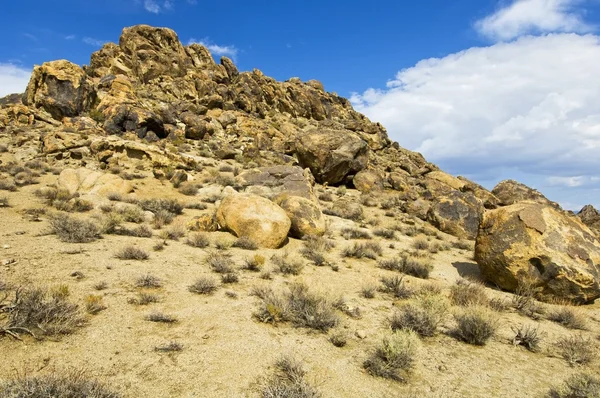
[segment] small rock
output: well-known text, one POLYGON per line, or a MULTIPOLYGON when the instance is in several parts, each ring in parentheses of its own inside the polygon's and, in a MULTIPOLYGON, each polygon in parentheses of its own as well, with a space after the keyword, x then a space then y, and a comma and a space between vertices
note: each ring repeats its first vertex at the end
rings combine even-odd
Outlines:
POLYGON ((355 333, 356 337, 358 337, 360 339, 365 339, 367 336, 366 331, 362 330, 357 330, 355 333))

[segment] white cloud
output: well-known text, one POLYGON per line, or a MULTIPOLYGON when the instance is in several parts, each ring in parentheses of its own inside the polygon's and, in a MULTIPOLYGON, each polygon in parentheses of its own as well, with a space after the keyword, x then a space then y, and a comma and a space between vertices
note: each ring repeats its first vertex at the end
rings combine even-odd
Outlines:
POLYGON ((494 13, 476 22, 475 27, 480 34, 495 40, 510 40, 528 33, 574 32, 581 33, 589 32, 593 29, 582 18, 582 13, 577 11, 575 7, 580 4, 583 0, 514 0, 511 4, 499 9, 494 13))
POLYGON ((31 73, 31 69, 26 69, 14 64, 6 63, 0 63, 0 97, 15 93, 23 93, 29 81, 31 73))
POLYGON ((196 43, 205 46, 210 51, 213 56, 226 56, 232 58, 234 61, 236 58, 238 53, 238 49, 233 45, 225 46, 218 45, 213 43, 207 38, 200 40, 194 39, 196 38, 192 38, 188 40, 188 45, 196 43))
MULTIPOLYGON (((600 63, 600 37, 594 35, 552 34, 538 37, 524 37, 509 43, 500 43, 487 47, 473 48, 438 59, 427 59, 410 68, 401 70, 384 90, 370 89, 361 94, 353 94, 351 99, 358 110, 387 127, 390 137, 406 147, 423 153, 427 158, 453 173, 466 175, 491 185, 500 179, 521 177, 527 183, 547 192, 568 196, 574 194, 559 190, 557 183, 582 188, 589 184, 597 186, 600 174, 600 104, 598 97, 600 86, 597 70, 600 63)), ((571 197, 573 202, 584 199, 571 197)))
POLYGON ((159 4, 154 0, 144 0, 143 6, 144 5, 145 10, 151 13, 157 14, 161 12, 161 8, 159 4))
POLYGON ((107 41, 95 39, 90 37, 84 37, 83 39, 82 37, 82 42, 84 42, 86 44, 97 47, 101 47, 107 41))
POLYGON ((72 40, 76 38, 76 35, 68 35, 63 38, 66 40, 72 40))

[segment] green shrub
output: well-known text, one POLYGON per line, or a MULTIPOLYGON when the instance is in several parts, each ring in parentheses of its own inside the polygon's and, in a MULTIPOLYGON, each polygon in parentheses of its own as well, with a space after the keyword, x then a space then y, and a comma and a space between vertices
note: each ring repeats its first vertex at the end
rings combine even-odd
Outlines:
POLYGON ((56 234, 61 241, 72 243, 85 243, 93 241, 97 239, 101 236, 99 227, 94 223, 90 221, 75 218, 64 213, 53 214, 49 219, 50 226, 52 234, 56 234))

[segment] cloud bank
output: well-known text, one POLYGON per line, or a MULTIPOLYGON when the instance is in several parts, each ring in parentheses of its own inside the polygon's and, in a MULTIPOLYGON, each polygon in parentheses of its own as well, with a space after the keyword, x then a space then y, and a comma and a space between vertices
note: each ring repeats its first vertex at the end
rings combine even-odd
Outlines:
POLYGON ((213 56, 226 56, 236 60, 237 55, 239 51, 236 47, 232 45, 224 46, 213 43, 210 39, 206 38, 200 40, 194 39, 196 38, 192 38, 188 41, 188 45, 194 44, 194 43, 202 45, 206 47, 210 51, 213 56))
POLYGON ((23 68, 17 65, 9 63, 0 63, 0 97, 15 93, 23 93, 29 81, 31 73, 31 70, 23 68))

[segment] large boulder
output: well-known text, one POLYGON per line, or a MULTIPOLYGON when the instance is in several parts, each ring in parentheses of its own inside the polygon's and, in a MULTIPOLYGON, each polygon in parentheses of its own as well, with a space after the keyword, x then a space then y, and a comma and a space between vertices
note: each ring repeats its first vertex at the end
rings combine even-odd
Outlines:
POLYGON ((82 111, 87 110, 95 99, 95 95, 92 85, 89 81, 83 69, 77 65, 65 60, 60 60, 45 63, 35 67, 23 98, 25 104, 45 109, 54 118, 59 120, 66 117, 79 115, 82 111))
POLYGON ((304 170, 300 167, 294 166, 279 165, 277 166, 261 167, 247 170, 239 174, 236 179, 239 185, 245 188, 256 187, 265 187, 273 195, 284 194, 302 197, 316 201, 315 196, 313 191, 314 179, 309 170, 304 170))
POLYGON ((542 204, 551 206, 557 208, 561 208, 558 204, 549 200, 542 194, 538 191, 514 180, 504 180, 499 183, 492 189, 492 193, 499 201, 501 206, 506 206, 523 201, 533 201, 542 204))
POLYGON ((292 223, 290 232, 292 237, 301 238, 310 235, 319 236, 323 235, 327 229, 327 225, 326 220, 318 205, 308 199, 297 196, 284 196, 278 202, 279 206, 286 212, 292 223))
POLYGON ((455 191, 445 196, 435 197, 430 207, 427 212, 427 220, 432 224, 442 231, 460 238, 474 240, 477 234, 481 216, 484 210, 482 203, 470 192, 464 193, 455 191))
POLYGON ((475 257, 484 279, 508 291, 515 291, 520 281, 525 279, 530 280, 540 289, 540 298, 546 300, 558 299, 581 303, 591 302, 600 296, 600 244, 589 229, 575 217, 570 216, 550 206, 532 202, 523 202, 486 212, 480 225, 475 248, 475 257))
POLYGON ((363 193, 368 193, 373 192, 382 191, 384 186, 384 180, 382 174, 375 170, 362 170, 355 175, 353 179, 353 184, 357 190, 363 193))
POLYGON ((585 205, 577 215, 584 224, 597 234, 600 233, 600 212, 591 205, 585 205))
POLYGON ((233 232, 236 236, 240 237, 244 236, 249 238, 261 247, 268 248, 278 248, 285 242, 291 226, 291 221, 283 209, 267 199, 256 195, 242 194, 232 194, 225 197, 217 210, 217 220, 220 226, 233 232))
POLYGON ((349 174, 354 174, 365 168, 367 164, 369 149, 367 143, 354 133, 342 130, 313 130, 299 137, 295 148, 297 157, 302 167, 308 167, 319 183, 337 184, 343 182, 349 174))
POLYGON ((125 194, 130 193, 133 189, 131 182, 127 181, 116 175, 112 174, 108 174, 83 168, 77 169, 64 169, 59 175, 57 184, 59 188, 67 191, 72 194, 78 193, 83 194, 93 194, 105 196, 114 193, 125 194))

